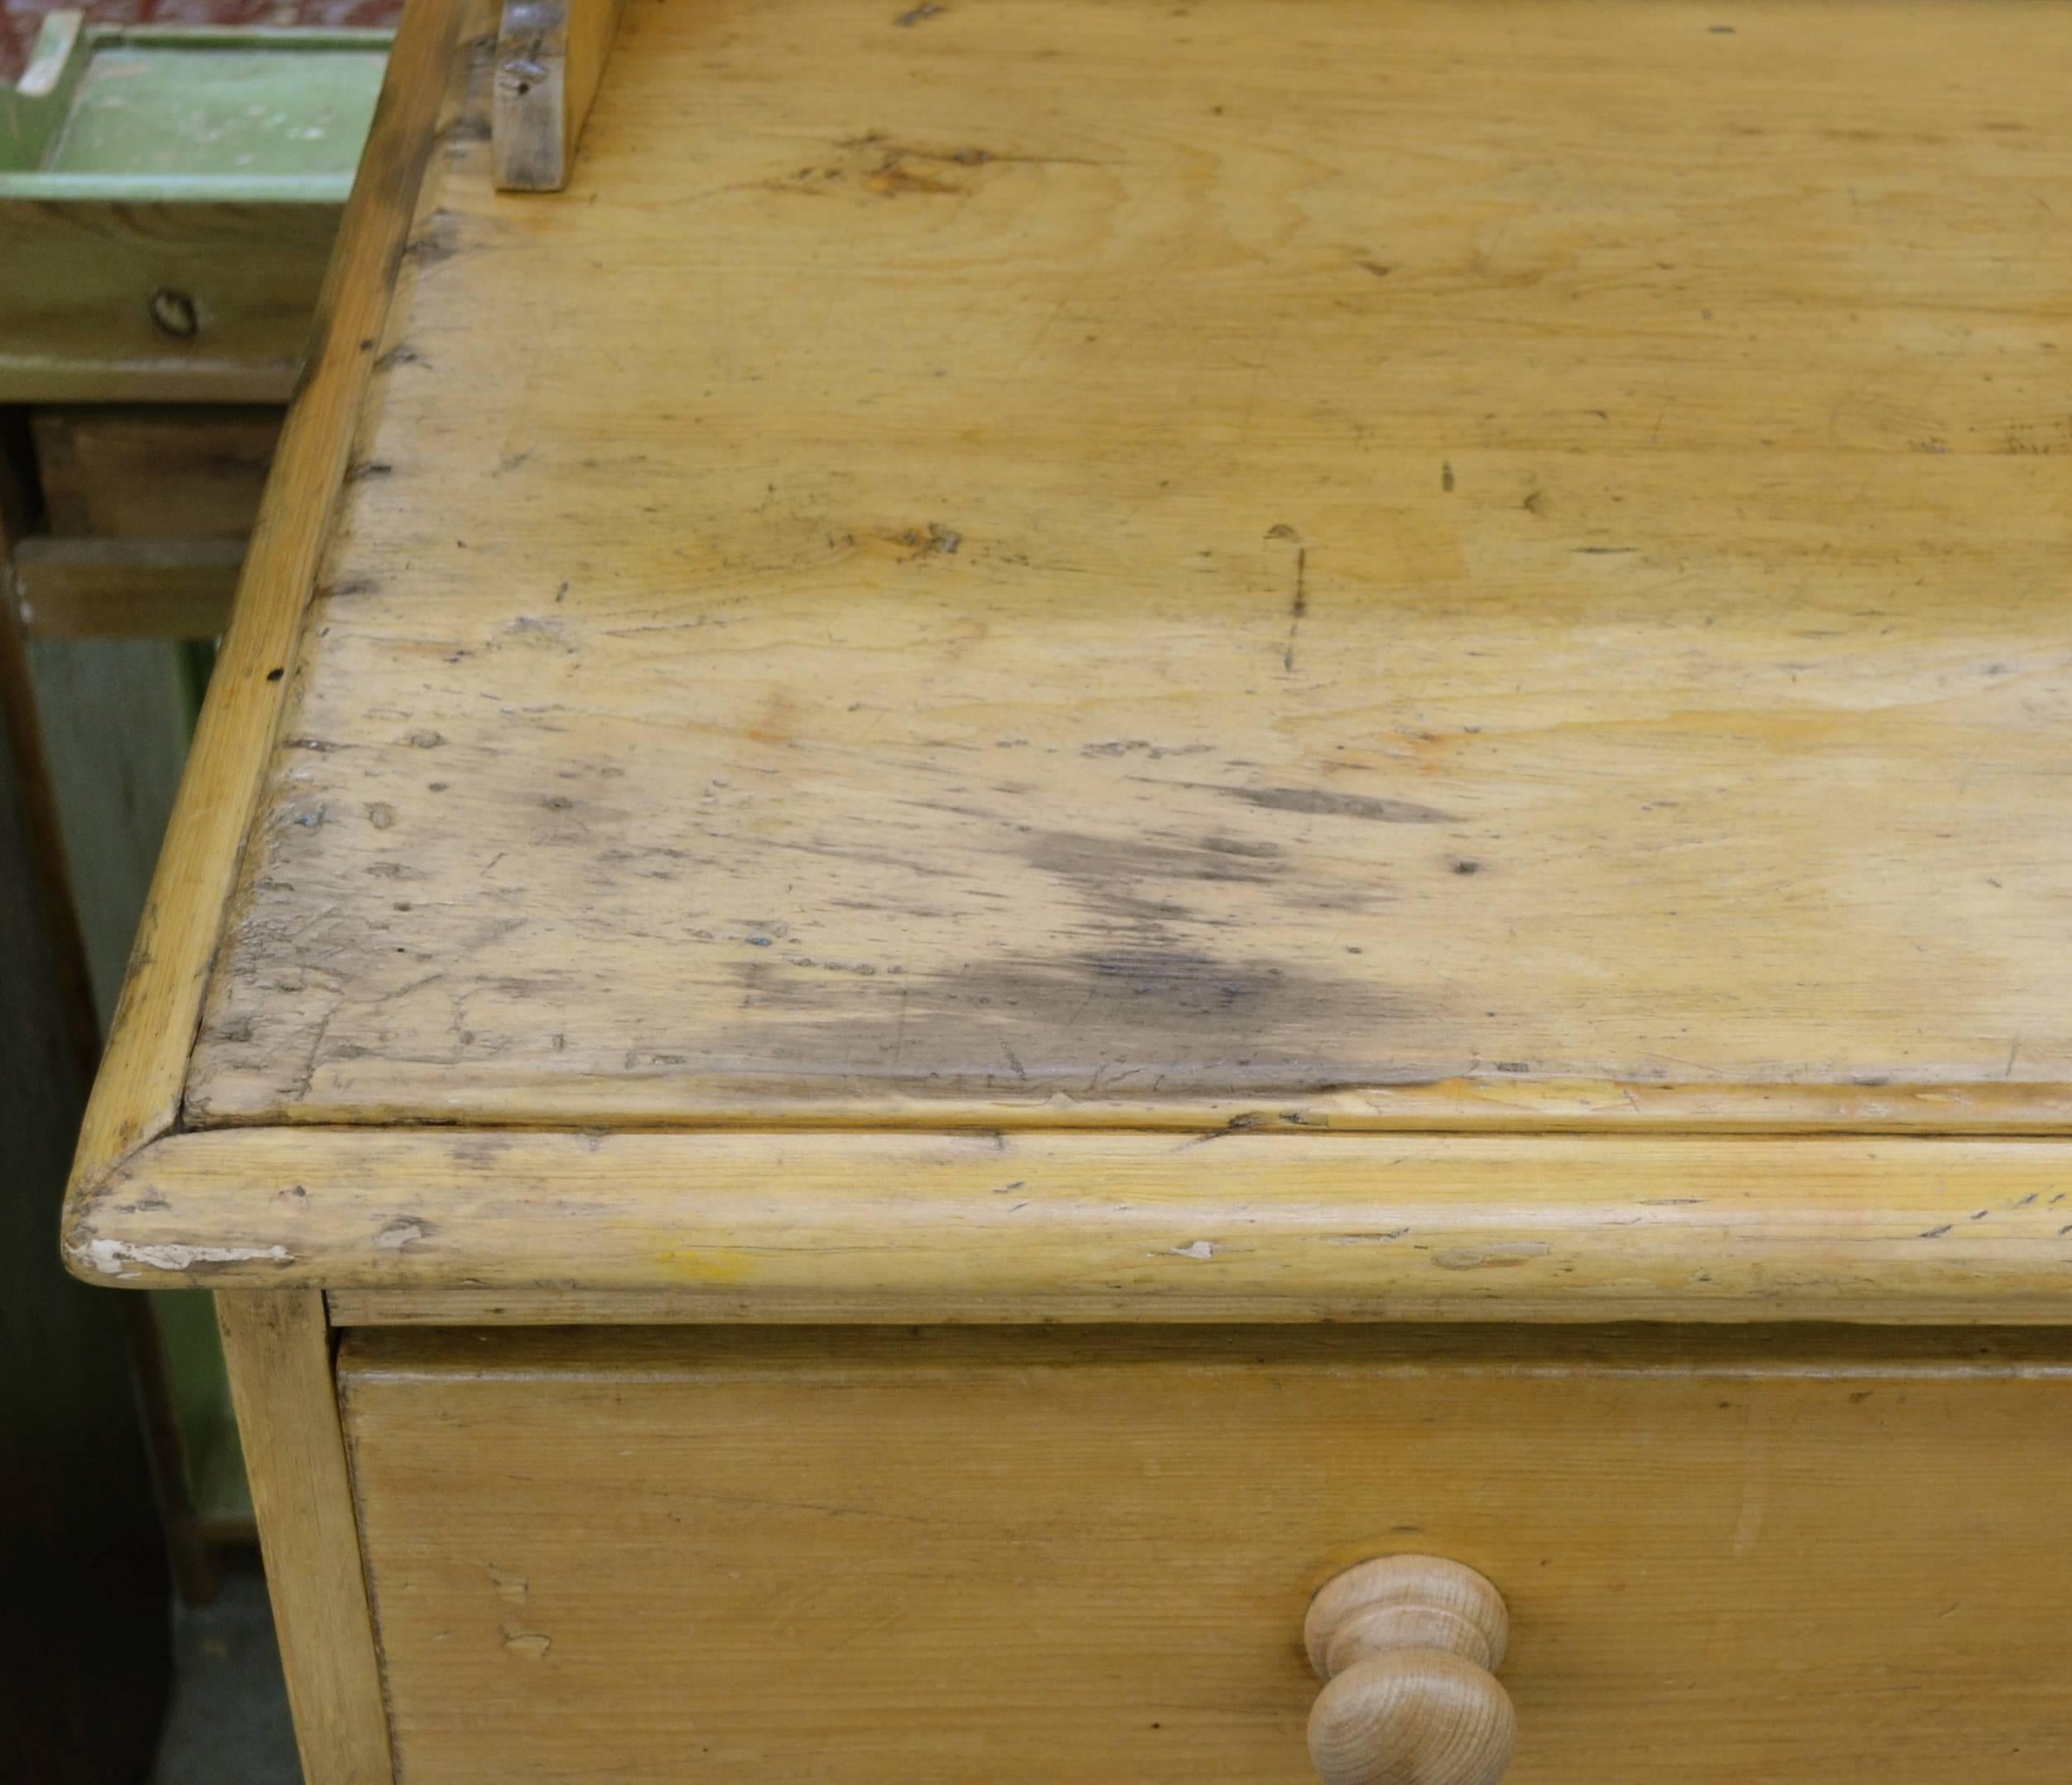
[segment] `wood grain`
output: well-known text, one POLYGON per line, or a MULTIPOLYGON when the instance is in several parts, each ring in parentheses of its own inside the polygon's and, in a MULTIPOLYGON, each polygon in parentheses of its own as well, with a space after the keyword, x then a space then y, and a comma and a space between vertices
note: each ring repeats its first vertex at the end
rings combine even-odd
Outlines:
POLYGON ((75 1272, 118 1286, 312 1284, 324 1288, 568 1292, 590 1320, 605 1293, 673 1292, 684 1318, 856 1320, 1090 1318, 1851 1319, 1939 1321, 2064 1321, 2072 1261, 2072 1149, 2065 1142, 1328 1135, 710 1133, 670 1135, 258 1129, 173 1135, 113 1172, 97 1195, 76 1200, 65 1245, 75 1272))
POLYGON ((282 412, 273 407, 119 405, 51 406, 34 411, 31 418, 47 527, 53 534, 144 539, 243 537, 255 524, 266 478, 279 440, 282 412))
POLYGON ((26 541, 17 549, 12 569, 23 625, 29 636, 41 638, 215 638, 227 629, 246 546, 236 538, 108 539, 41 536, 26 541))
POLYGON ((537 192, 557 191, 568 185, 580 137, 611 51, 624 0, 504 0, 498 39, 491 134, 495 184, 499 190, 537 192))
POLYGON ((2072 173, 2072 42, 2045 7, 1968 7, 1960 58, 1936 8, 1758 3, 1721 19, 1696 3, 1066 5, 1046 0, 905 12, 861 0, 635 7, 585 139, 581 204, 498 197, 485 142, 459 146, 325 575, 194 1062, 190 1122, 651 1125, 706 1122, 1217 1127, 1233 1118, 1347 1125, 2052 1129, 2072 1114, 2072 827, 2062 822, 2072 669, 2059 590, 2072 523, 2068 237, 2044 223, 2072 173))
POLYGON ((1367 1559, 1332 1578, 1312 1599, 1303 1620, 1304 1647, 1313 1671, 1326 1684, 1308 1719, 1308 1740, 1313 1763, 1323 1785, 1498 1785, 1512 1759, 1516 1733, 1514 1706, 1494 1675, 1508 1647, 1509 1615, 1501 1594, 1483 1576, 1448 1558, 1405 1552, 1367 1559))
POLYGON ((246 830, 258 804, 264 769, 335 495, 351 457, 355 419, 379 349, 393 282, 408 283, 413 269, 406 253, 440 108, 463 72, 453 53, 462 0, 411 0, 318 306, 310 373, 290 411, 242 577, 236 616, 219 655, 80 1144, 72 1194, 83 1193, 125 1156, 172 1127, 202 998, 246 830))
POLYGON ((320 1295, 255 1292, 219 1296, 217 1305, 230 1383, 262 1543, 305 1785, 393 1785, 388 1725, 332 1374, 330 1339, 320 1295))
POLYGON ((0 199, 0 402, 280 402, 294 392, 311 340, 311 323, 340 224, 335 203, 134 202, 77 199, 49 201, 0 199), (171 331, 154 316, 153 297, 162 292, 179 300, 172 314, 193 316, 195 326, 171 331))
POLYGON ((2072 1760, 2062 1614, 2072 1572, 2052 1512, 2071 1377, 2060 1340, 1953 1342, 1906 1361, 1794 1335, 1785 1356, 1686 1333, 1402 1343, 1380 1333, 1130 1335, 1055 1331, 996 1335, 348 1335, 340 1369, 403 1777, 450 1785, 560 1781, 1100 1782, 1297 1785, 1314 1682, 1299 1637, 1308 1595, 1346 1564, 1407 1548, 1458 1556, 1501 1587, 1512 1613, 1505 1681, 1519 1710, 1516 1785, 1742 1785, 1753 1779, 1876 1779, 1882 1785, 2059 1785, 2072 1760))

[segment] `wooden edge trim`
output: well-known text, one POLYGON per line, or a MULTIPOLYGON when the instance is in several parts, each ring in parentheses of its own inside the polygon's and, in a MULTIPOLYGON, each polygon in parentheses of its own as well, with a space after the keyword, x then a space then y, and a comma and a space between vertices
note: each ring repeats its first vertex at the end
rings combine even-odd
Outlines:
POLYGON ((24 628, 31 638, 210 638, 221 635, 227 627, 247 543, 243 539, 183 539, 74 538, 43 536, 27 538, 17 547, 14 558, 15 582, 24 628))
MULTIPOLYGON (((2072 1088, 2060 1082, 1935 1081, 1867 1087, 1833 1084, 1645 1083, 1525 1077, 1501 1080, 1462 1078, 1245 1099, 1231 1096, 1014 1099, 1000 1097, 902 1097, 895 1094, 758 1095, 683 1076, 610 1084, 610 1097, 542 1071, 468 1085, 432 1072, 423 1082, 439 1099, 388 1102, 377 1119, 390 1123, 456 1123, 495 1128, 520 1110, 529 1126, 658 1132, 731 1128, 776 1129, 1038 1130, 1302 1133, 1420 1132, 1780 1133, 2048 1136, 2072 1131, 2072 1088)), ((203 1077, 190 1085, 186 1116, 194 1127, 370 1125, 369 1104, 319 1092, 287 1104, 203 1077)))
POLYGON ((1186 1326, 1484 1326, 1540 1333, 1646 1324, 1686 1331, 1776 1325, 1799 1332, 1816 1321, 1823 1331, 1876 1327, 1886 1331, 2067 1329, 2062 1300, 2005 1301, 1978 1313, 1925 1310, 1917 1303, 1865 1298, 1806 1312, 1790 1303, 1748 1310, 1725 1301, 1694 1303, 1687 1300, 1513 1299, 1493 1309, 1429 1298, 1315 1297, 1295 1302, 1265 1297, 1163 1297, 1148 1306, 1120 1295, 1031 1297, 1004 1308, 995 1297, 875 1298, 837 1304, 824 1297, 676 1291, 342 1289, 326 1294, 328 1317, 337 1329, 734 1327, 765 1333, 786 1328, 1043 1327, 1122 1325, 1145 1330, 1186 1326))
POLYGON ((172 1134, 124 1164, 70 1211, 65 1255, 78 1275, 116 1286, 292 1286, 350 1291, 666 1294, 720 1319, 1136 1318, 1864 1319, 1923 1322, 2072 1319, 2072 1140, 1532 1136, 781 1133, 249 1128, 172 1134))
POLYGON ((88 1194, 125 1158, 173 1128, 215 949, 287 693, 287 676, 353 444, 354 424, 371 375, 394 281, 419 207, 438 115, 458 75, 454 51, 465 0, 409 0, 337 243, 320 291, 308 373, 287 416, 239 585, 239 594, 156 871, 106 1053, 84 1123, 68 1200, 88 1194))
POLYGON ((501 190, 542 192, 563 190, 572 170, 576 148, 616 34, 624 0, 504 0, 498 37, 492 108, 492 158, 494 185, 501 190))
POLYGON ((373 1785, 393 1779, 388 1719, 334 1375, 330 1332, 320 1295, 293 1292, 224 1294, 216 1301, 234 1407, 246 1459, 304 1777, 308 1785, 373 1785))
POLYGON ((1755 1323, 1727 1329, 1629 1326, 1542 1329, 1471 1323, 1289 1326, 1267 1335, 1246 1326, 1157 1328, 1126 1321, 1074 1328, 937 1326, 922 1330, 855 1330, 837 1345, 811 1329, 765 1326, 682 1333, 662 1329, 508 1330, 487 1343, 458 1345, 433 1330, 354 1330, 338 1335, 335 1372, 349 1411, 354 1388, 382 1383, 594 1382, 605 1374, 641 1381, 716 1384, 772 1378, 820 1388, 879 1380, 894 1368, 909 1380, 969 1378, 968 1373, 1130 1362, 1266 1364, 1271 1369, 1332 1370, 1346 1365, 1418 1378, 1443 1371, 1528 1376, 1764 1378, 1775 1380, 2063 1380, 2072 1375, 2072 1330, 1912 1327, 1883 1332, 1860 1327, 1755 1323))

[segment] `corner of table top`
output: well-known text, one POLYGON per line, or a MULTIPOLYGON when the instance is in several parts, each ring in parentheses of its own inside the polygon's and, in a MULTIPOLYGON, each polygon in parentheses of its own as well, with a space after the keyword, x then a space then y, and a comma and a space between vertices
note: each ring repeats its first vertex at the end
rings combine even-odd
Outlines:
POLYGON ((90 1110, 65 1196, 60 1224, 60 1254, 66 1268, 77 1279, 91 1284, 152 1287, 159 1279, 153 1273, 175 1263, 184 1271, 200 1248, 132 1245, 118 1233, 149 1195, 133 1189, 140 1179, 147 1183, 153 1155, 176 1128, 171 1119, 138 1133, 117 1120, 104 1128, 90 1110))
POLYGON ((256 1262, 245 1249, 150 1243, 123 1231, 152 1207, 152 1180, 166 1151, 186 1139, 180 1124, 189 1063, 245 835, 257 807, 266 758, 282 717, 307 602, 345 474, 353 430, 389 313, 393 278, 424 197, 439 119, 465 100, 465 60, 455 55, 469 0, 412 0, 394 43, 378 108, 318 302, 316 326, 245 561, 239 591, 146 908, 118 1013, 86 1115, 64 1205, 61 1248, 66 1267, 86 1282, 171 1287, 211 1266, 256 1262))

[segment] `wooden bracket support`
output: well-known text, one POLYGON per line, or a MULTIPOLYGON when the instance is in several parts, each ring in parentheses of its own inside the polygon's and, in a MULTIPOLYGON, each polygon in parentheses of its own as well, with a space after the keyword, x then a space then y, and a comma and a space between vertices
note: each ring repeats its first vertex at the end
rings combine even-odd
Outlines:
POLYGON ((495 184, 500 190, 557 191, 567 184, 578 140, 614 39, 624 0, 504 0, 498 37, 492 120, 492 145, 495 184))

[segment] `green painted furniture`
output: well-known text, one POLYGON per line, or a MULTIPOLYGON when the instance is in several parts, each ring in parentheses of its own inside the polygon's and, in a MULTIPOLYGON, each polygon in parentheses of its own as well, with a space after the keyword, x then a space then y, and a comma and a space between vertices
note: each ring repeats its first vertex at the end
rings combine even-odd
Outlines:
POLYGON ((62 12, 49 16, 22 79, 0 99, 0 402, 125 401, 278 402, 292 390, 319 286, 378 94, 391 33, 381 31, 98 26, 62 12))

